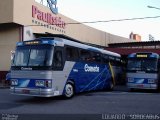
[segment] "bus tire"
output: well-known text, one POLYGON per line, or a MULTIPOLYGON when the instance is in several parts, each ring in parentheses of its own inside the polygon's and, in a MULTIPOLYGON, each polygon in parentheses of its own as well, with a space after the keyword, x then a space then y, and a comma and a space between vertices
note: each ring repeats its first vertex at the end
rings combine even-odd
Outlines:
POLYGON ((67 83, 65 86, 64 94, 65 98, 69 98, 68 99, 73 97, 75 93, 73 84, 71 83, 67 83))

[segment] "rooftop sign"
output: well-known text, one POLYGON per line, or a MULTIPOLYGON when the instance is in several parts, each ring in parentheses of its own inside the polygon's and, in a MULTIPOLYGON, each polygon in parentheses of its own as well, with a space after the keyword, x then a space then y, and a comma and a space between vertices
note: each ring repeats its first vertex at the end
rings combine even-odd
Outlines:
POLYGON ((50 13, 41 11, 39 8, 33 5, 32 6, 32 17, 39 20, 44 22, 47 23, 49 24, 47 25, 54 25, 60 28, 66 29, 65 28, 66 24, 61 18, 61 17, 56 16, 50 13))
POLYGON ((53 12, 51 13, 58 14, 58 9, 56 5, 57 5, 57 0, 47 0, 48 6, 49 4, 50 10, 53 12))

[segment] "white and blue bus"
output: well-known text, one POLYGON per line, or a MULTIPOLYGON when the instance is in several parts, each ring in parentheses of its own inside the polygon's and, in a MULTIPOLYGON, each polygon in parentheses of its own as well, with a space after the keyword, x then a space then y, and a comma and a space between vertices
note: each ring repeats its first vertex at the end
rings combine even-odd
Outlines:
POLYGON ((126 72, 127 85, 131 90, 136 89, 153 89, 158 90, 160 86, 159 75, 159 60, 160 56, 159 55, 155 53, 144 52, 142 53, 133 53, 128 56, 127 73, 126 72))
POLYGON ((107 89, 111 89, 114 87, 116 75, 113 74, 119 74, 121 71, 120 65, 121 61, 121 57, 119 54, 108 51, 95 47, 78 42, 69 40, 64 38, 54 37, 46 38, 39 38, 30 41, 18 42, 16 48, 15 54, 12 62, 10 74, 11 85, 10 89, 12 94, 33 96, 48 97, 63 95, 68 98, 72 97, 76 93, 87 91, 107 89))

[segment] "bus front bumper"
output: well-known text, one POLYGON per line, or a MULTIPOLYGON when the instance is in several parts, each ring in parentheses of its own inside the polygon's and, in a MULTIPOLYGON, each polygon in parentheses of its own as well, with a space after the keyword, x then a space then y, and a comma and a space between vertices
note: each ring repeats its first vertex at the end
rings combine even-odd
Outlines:
POLYGON ((52 90, 54 89, 42 89, 40 88, 36 89, 26 88, 22 88, 10 87, 11 94, 21 95, 30 96, 45 97, 49 97, 58 96, 59 94, 59 92, 57 91, 52 90))
POLYGON ((127 83, 127 87, 130 88, 143 89, 154 89, 152 90, 156 89, 154 90, 158 89, 158 88, 157 84, 139 84, 131 83, 127 83))

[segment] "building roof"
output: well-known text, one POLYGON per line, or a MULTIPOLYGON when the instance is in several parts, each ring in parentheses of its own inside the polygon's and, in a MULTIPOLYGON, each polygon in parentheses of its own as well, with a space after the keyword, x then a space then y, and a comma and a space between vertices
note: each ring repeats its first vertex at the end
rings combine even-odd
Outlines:
POLYGON ((133 46, 131 47, 136 46, 154 46, 152 45, 156 46, 154 45, 160 45, 160 41, 142 41, 138 42, 133 42, 119 43, 113 43, 109 44, 109 47, 128 47, 133 46))
POLYGON ((160 54, 160 49, 144 49, 130 48, 125 49, 127 48, 106 48, 106 50, 107 50, 118 53, 119 54, 124 55, 128 55, 132 53, 139 52, 153 52, 159 54, 160 54))

